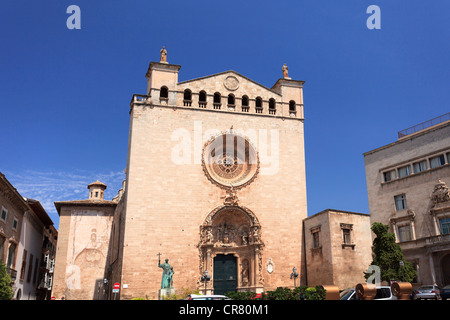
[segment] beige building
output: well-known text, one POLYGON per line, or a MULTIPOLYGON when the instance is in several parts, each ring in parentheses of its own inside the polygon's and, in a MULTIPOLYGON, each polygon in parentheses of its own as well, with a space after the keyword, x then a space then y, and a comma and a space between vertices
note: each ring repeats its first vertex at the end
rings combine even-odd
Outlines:
POLYGON ((55 206, 60 216, 58 238, 54 271, 52 296, 58 299, 81 300, 98 300, 105 299, 108 293, 104 283, 109 267, 111 232, 114 214, 118 202, 104 200, 104 191, 107 186, 97 180, 89 185, 89 198, 85 200, 55 202, 55 206))
POLYGON ((55 246, 57 241, 56 237, 57 233, 52 221, 39 201, 23 197, 0 171, 0 263, 6 265, 7 271, 11 278, 12 282, 13 299, 20 300, 40 300, 49 299, 49 293, 51 289, 53 272, 52 268, 53 260, 49 253, 47 235, 51 229, 54 236, 51 240, 55 246))
POLYGON ((208 292, 223 293, 229 290, 250 290, 258 292, 288 285, 292 268, 304 265, 302 254, 302 220, 307 217, 303 117, 303 81, 290 79, 286 65, 282 69, 283 75, 270 89, 234 71, 228 71, 191 80, 177 81, 181 66, 167 63, 167 52, 162 49, 160 62, 151 62, 147 72, 147 90, 145 95, 133 95, 130 105, 130 123, 126 180, 117 197, 111 201, 103 200, 101 188, 89 194, 90 199, 55 203, 61 218, 56 263, 53 295, 57 298, 89 299, 105 297, 125 299, 140 297, 159 299, 163 269, 158 267, 167 259, 174 272, 172 278, 175 291, 190 288, 208 292), (120 283, 119 293, 112 294, 112 283, 120 283), (206 270, 210 276, 210 281, 202 282, 206 270))
POLYGON ((364 154, 371 223, 380 222, 390 225, 403 252, 407 261, 414 264, 418 272, 417 284, 431 284, 446 285, 450 283, 450 198, 448 187, 450 180, 450 113, 399 132, 399 137, 397 141, 364 154))
POLYGON ((372 262, 372 236, 370 228, 370 216, 362 213, 357 213, 339 210, 327 209, 305 219, 304 222, 305 254, 307 263, 306 272, 306 278, 308 286, 325 285, 335 285, 340 289, 353 288, 359 283, 365 283, 364 273, 372 262))

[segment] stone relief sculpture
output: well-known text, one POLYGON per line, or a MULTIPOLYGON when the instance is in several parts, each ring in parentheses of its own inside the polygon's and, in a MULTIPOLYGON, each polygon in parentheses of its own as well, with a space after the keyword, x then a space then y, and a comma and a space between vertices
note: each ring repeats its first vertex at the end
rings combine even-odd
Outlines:
POLYGON ((449 189, 445 182, 439 179, 437 184, 435 185, 431 198, 434 203, 439 203, 443 202, 450 201, 450 196, 449 189))

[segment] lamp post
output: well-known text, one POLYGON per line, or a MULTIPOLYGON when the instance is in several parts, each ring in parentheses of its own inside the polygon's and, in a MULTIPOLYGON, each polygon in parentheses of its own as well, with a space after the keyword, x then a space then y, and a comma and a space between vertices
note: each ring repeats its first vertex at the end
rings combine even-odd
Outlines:
POLYGON ((401 268, 402 274, 402 281, 404 281, 404 264, 403 260, 399 260, 401 261, 399 263, 401 268))
POLYGON ((107 300, 108 298, 108 280, 109 279, 105 278, 103 280, 103 286, 104 300, 107 300))
POLYGON ((294 278, 294 289, 296 286, 296 278, 297 278, 299 274, 298 275, 296 267, 294 267, 290 276, 290 279, 294 278))
POLYGON ((210 281, 210 275, 209 275, 207 270, 205 270, 204 274, 201 278, 201 281, 204 282, 205 282, 205 294, 206 296, 207 288, 207 281, 210 281))

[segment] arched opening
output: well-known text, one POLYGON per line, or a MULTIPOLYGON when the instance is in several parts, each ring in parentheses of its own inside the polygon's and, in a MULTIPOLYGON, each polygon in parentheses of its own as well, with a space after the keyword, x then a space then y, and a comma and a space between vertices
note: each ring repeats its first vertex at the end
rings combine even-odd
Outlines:
POLYGON ((202 91, 199 92, 199 107, 202 108, 206 108, 207 102, 207 97, 206 92, 202 90, 202 91))
POLYGON ((221 97, 220 93, 216 92, 215 94, 214 92, 214 96, 213 105, 214 109, 220 109, 221 104, 222 105, 221 101, 220 101, 222 97, 221 97))
MULTIPOLYGON (((263 289, 263 273, 261 261, 264 244, 261 240, 261 227, 257 218, 249 209, 241 206, 228 206, 224 205, 216 208, 208 214, 204 222, 200 228, 199 257, 199 272, 202 276, 206 269, 212 276, 212 283, 207 283, 208 291, 214 290, 214 294, 220 294, 221 290, 238 290, 242 291, 259 289, 263 289), (224 283, 224 279, 230 279, 229 287, 224 283)), ((205 290, 205 283, 199 283, 199 289, 205 290)))
POLYGON ((275 114, 276 112, 276 104, 275 99, 271 98, 270 100, 269 98, 269 114, 275 114))
POLYGON ((184 106, 191 106, 192 102, 192 93, 190 89, 185 89, 184 92, 184 101, 183 99, 184 106))
POLYGON ((244 112, 248 112, 249 110, 249 100, 248 96, 244 95, 243 97, 242 95, 242 111, 244 112))
POLYGON ((228 97, 228 106, 234 107, 235 105, 235 96, 233 94, 229 94, 228 97))
POLYGON ((168 99, 168 88, 166 86, 162 86, 160 90, 160 99, 168 99))
POLYGON ((221 105, 221 94, 217 92, 215 94, 214 92, 213 105, 214 109, 220 109, 221 105))
POLYGON ((289 112, 292 113, 296 113, 296 104, 294 100, 290 100, 292 101, 289 101, 289 112))
POLYGON ((262 113, 263 106, 262 105, 262 99, 261 97, 257 97, 255 100, 255 105, 256 113, 262 113))

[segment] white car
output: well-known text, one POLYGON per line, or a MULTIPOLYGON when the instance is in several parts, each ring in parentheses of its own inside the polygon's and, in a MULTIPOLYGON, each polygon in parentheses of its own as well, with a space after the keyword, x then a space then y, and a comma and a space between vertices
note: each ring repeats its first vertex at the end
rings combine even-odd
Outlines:
MULTIPOLYGON (((377 286, 376 288, 377 292, 375 298, 374 296, 374 300, 397 300, 397 297, 392 294, 391 287, 389 286, 377 286)), ((353 288, 343 290, 340 294, 340 300, 360 300, 356 293, 356 290, 353 288)))

